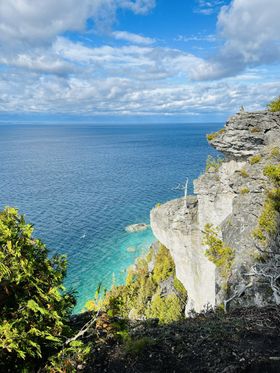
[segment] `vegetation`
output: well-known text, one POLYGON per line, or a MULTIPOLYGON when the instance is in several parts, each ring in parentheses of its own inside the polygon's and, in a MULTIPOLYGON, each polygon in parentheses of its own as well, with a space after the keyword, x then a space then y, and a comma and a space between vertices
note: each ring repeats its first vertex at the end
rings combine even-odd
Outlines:
POLYGON ((209 155, 206 162, 206 171, 208 171, 213 168, 216 173, 218 171, 220 167, 223 162, 223 158, 219 157, 216 157, 216 158, 210 155, 209 155))
POLYGON ((114 286, 110 291, 106 293, 105 297, 97 302, 92 300, 85 305, 89 309, 101 309, 112 316, 118 316, 126 318, 138 319, 143 318, 158 318, 161 323, 166 323, 183 318, 186 299, 186 291, 181 283, 175 276, 175 266, 168 249, 161 245, 156 253, 152 248, 145 258, 139 258, 135 265, 128 272, 125 285, 118 286, 114 286), (162 289, 166 280, 170 280, 169 289, 164 295, 162 289), (153 269, 148 270, 151 263, 153 263, 153 269))
POLYGON ((67 324, 74 302, 73 294, 66 292, 62 284, 66 271, 66 257, 56 255, 49 259, 46 247, 40 240, 33 238, 33 226, 26 223, 24 218, 16 209, 7 207, 0 214, 0 303, 1 307, 0 320, 0 369, 1 362, 5 362, 7 366, 11 365, 15 371, 25 368, 31 370, 40 361, 52 355, 62 346, 64 341, 63 336, 69 335, 69 329, 67 324))
POLYGON ((258 127, 254 127, 249 131, 252 133, 257 133, 261 132, 261 129, 258 127))
POLYGON ((273 147, 271 151, 271 158, 275 158, 278 159, 280 158, 280 151, 279 147, 273 147))
POLYGON ((241 176, 244 177, 244 178, 249 176, 249 175, 246 169, 243 167, 240 171, 241 176))
POLYGON ((273 236, 277 233, 278 223, 278 219, 280 211, 280 164, 272 165, 267 165, 264 169, 264 175, 267 176, 274 185, 274 188, 268 191, 266 199, 260 216, 258 221, 258 225, 253 232, 253 236, 257 239, 261 241, 264 245, 268 245, 268 239, 273 236))
POLYGON ((206 224, 204 231, 204 237, 203 244, 209 247, 208 248, 205 253, 208 259, 213 262, 220 271, 221 275, 226 281, 229 275, 232 265, 234 258, 234 250, 228 246, 224 244, 224 243, 218 236, 218 230, 214 228, 212 224, 206 224))
POLYGON ((259 153, 258 155, 252 156, 249 160, 250 164, 253 165, 259 163, 262 158, 262 157, 259 153))
POLYGON ((225 129, 223 128, 218 131, 210 134, 207 134, 207 137, 208 141, 211 141, 218 137, 220 135, 224 133, 225 131, 225 129))
POLYGON ((246 194, 250 192, 249 188, 247 187, 243 187, 242 189, 241 187, 240 193, 242 194, 246 194))
POLYGON ((276 112, 280 111, 280 95, 279 97, 275 99, 266 106, 268 106, 268 110, 273 111, 271 112, 276 112))

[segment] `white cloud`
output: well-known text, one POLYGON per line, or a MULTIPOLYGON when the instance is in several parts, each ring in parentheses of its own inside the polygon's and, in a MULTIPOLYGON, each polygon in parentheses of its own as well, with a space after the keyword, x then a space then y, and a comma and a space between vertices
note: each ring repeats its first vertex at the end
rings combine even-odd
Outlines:
POLYGON ((155 0, 78 0, 0 0, 0 40, 7 42, 15 41, 20 42, 39 43, 53 39, 57 35, 67 31, 75 31, 84 29, 87 18, 93 18, 98 28, 105 28, 113 23, 115 19, 115 13, 118 8, 128 9, 138 14, 145 14, 155 6, 155 0))
POLYGON ((280 24, 279 20, 280 8, 280 0, 233 0, 229 6, 222 7, 218 17, 218 25, 219 36, 224 40, 224 44, 216 56, 198 67, 192 76, 197 79, 216 79, 235 75, 243 71, 247 67, 280 62, 280 24))
POLYGON ((227 0, 197 0, 197 7, 195 8, 195 12, 198 13, 208 16, 214 14, 212 13, 216 13, 221 7, 221 6, 225 5, 226 1, 227 0))
POLYGON ((141 44, 148 45, 155 43, 155 39, 149 37, 145 37, 141 35, 124 31, 116 31, 112 33, 113 37, 118 40, 122 40, 137 44, 141 44))

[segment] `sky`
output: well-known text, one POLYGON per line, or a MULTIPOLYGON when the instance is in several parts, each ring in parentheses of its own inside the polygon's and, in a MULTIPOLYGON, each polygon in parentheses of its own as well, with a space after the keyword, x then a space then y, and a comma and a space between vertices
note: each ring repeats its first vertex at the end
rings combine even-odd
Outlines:
POLYGON ((189 122, 222 121, 237 111, 242 104, 249 111, 264 109, 267 103, 280 94, 280 0, 46 0, 0 0, 0 121, 19 120, 88 120, 94 122, 189 122))

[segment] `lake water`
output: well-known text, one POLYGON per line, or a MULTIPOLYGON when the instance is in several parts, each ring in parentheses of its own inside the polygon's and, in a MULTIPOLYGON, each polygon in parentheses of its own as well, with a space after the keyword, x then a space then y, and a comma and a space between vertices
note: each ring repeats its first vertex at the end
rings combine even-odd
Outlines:
MULTIPOLYGON (((124 230, 127 225, 140 222, 149 223, 149 210, 158 203, 180 197, 183 192, 175 192, 171 189, 179 183, 183 183, 186 177, 193 181, 205 168, 205 162, 208 154, 216 154, 206 142, 205 135, 220 128, 222 124, 169 124, 137 125, 43 124, 12 124, 0 124, 0 207, 8 205, 17 207, 35 227, 35 235, 46 243, 51 253, 67 253, 69 264, 66 286, 77 290, 78 302, 75 311, 80 311, 87 300, 92 297, 99 282, 105 287, 110 287, 113 281, 120 283, 124 278, 126 268, 134 262, 135 258, 145 252, 154 240, 151 230, 129 234, 124 230), (135 252, 127 252, 128 247, 133 247, 135 252)), ((193 192, 191 183, 189 192, 193 192)))

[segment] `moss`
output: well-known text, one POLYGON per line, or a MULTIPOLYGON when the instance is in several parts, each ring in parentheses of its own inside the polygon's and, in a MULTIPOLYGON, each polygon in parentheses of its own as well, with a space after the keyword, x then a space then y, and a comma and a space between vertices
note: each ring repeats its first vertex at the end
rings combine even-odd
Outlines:
POLYGON ((226 280, 229 276, 234 258, 234 250, 228 246, 224 244, 224 243, 218 236, 218 231, 210 224, 206 224, 204 231, 204 237, 203 244, 209 247, 205 252, 205 254, 209 260, 213 262, 220 271, 221 276, 226 280))
POLYGON ((246 194, 250 192, 250 191, 248 187, 244 187, 240 189, 240 194, 246 194))
POLYGON ((215 170, 217 172, 223 162, 223 159, 220 157, 214 157, 209 155, 206 162, 206 171, 210 170, 211 168, 215 170))
POLYGON ((223 128, 218 131, 213 133, 211 133, 206 135, 209 142, 210 141, 211 141, 218 137, 220 135, 224 133, 225 131, 225 129, 223 128))
POLYGON ((240 171, 241 176, 244 177, 244 178, 249 176, 249 175, 245 168, 243 167, 240 171))
POLYGON ((262 158, 262 157, 259 153, 258 155, 252 156, 249 160, 250 164, 253 165, 259 163, 262 158))

